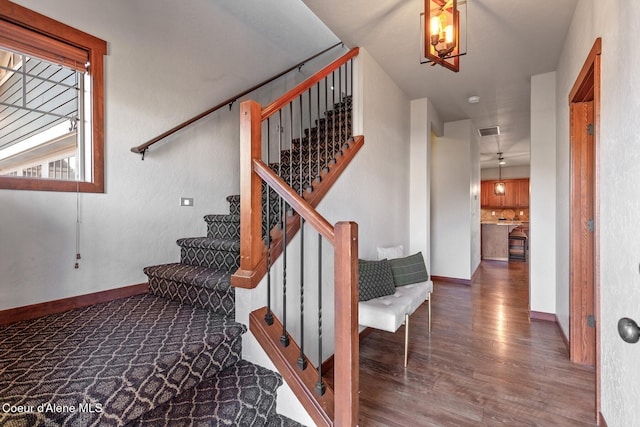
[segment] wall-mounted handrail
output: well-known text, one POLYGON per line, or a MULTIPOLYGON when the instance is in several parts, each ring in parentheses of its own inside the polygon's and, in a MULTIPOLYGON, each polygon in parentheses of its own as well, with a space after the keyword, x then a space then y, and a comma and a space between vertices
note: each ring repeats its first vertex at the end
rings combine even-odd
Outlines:
POLYGON ((150 146, 179 131, 199 120, 211 114, 225 106, 231 107, 233 103, 242 97, 276 80, 297 68, 298 70, 308 62, 339 46, 343 45, 343 42, 339 42, 331 46, 302 61, 280 73, 271 77, 232 97, 225 100, 213 107, 203 112, 180 124, 150 140, 138 146, 131 148, 131 152, 142 155, 143 161, 145 153, 150 146))

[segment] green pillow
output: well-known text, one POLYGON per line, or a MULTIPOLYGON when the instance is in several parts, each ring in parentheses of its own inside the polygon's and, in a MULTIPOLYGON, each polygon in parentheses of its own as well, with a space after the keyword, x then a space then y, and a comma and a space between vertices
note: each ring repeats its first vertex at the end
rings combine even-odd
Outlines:
POLYGON ((402 258, 393 259, 389 261, 393 276, 395 287, 428 281, 429 278, 423 256, 421 252, 416 253, 416 254, 402 258))
POLYGON ((389 261, 386 259, 378 261, 371 261, 359 260, 359 278, 358 282, 359 290, 359 301, 364 301, 383 296, 391 295, 395 293, 395 288, 393 276, 389 261))

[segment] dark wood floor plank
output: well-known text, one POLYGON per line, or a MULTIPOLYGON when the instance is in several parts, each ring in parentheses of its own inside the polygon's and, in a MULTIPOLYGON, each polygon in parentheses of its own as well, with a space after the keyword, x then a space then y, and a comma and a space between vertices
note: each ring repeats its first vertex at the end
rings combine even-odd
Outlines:
POLYGON ((410 340, 408 368, 403 369, 404 326, 394 334, 375 330, 360 342, 360 426, 595 426, 595 373, 593 369, 570 363, 559 326, 551 322, 529 319, 528 264, 523 262, 483 262, 471 286, 436 282, 432 300, 432 334, 427 334, 427 305, 421 306, 411 318, 410 340))

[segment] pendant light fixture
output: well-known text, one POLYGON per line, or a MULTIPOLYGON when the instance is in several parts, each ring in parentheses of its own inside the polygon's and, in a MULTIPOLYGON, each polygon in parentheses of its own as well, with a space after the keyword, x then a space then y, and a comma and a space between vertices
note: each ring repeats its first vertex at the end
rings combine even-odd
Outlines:
POLYGON ((455 72, 459 72, 459 57, 466 54, 466 0, 424 0, 424 12, 421 16, 421 51, 422 56, 421 63, 438 64, 455 72), (460 11, 459 6, 464 6, 462 15, 460 11))
POLYGON ((499 175, 499 180, 495 182, 494 187, 494 194, 500 196, 504 196, 506 193, 506 186, 505 182, 502 181, 501 172, 501 166, 506 163, 504 159, 503 154, 502 152, 498 152, 497 155, 498 155, 499 175))

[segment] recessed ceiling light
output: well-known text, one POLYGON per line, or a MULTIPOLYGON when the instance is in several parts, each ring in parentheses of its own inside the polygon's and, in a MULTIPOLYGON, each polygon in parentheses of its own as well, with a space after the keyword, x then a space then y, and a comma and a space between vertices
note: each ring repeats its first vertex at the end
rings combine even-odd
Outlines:
POLYGON ((476 104, 480 102, 480 97, 478 96, 470 96, 468 99, 468 103, 471 104, 476 104))

